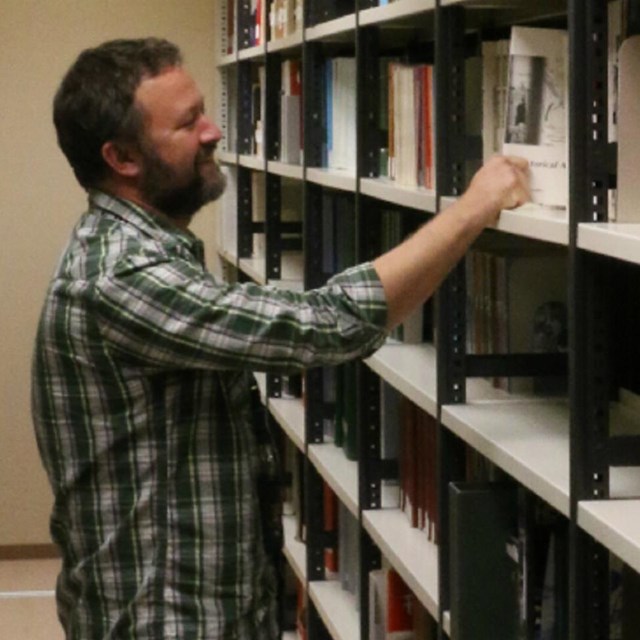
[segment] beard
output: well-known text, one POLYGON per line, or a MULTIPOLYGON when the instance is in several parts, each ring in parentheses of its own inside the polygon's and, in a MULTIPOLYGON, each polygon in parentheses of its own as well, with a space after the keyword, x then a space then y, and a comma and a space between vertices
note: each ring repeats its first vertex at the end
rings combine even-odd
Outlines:
POLYGON ((215 200, 222 195, 226 186, 226 178, 213 159, 214 146, 203 147, 194 159, 190 174, 185 178, 180 178, 174 168, 159 157, 150 145, 144 144, 141 149, 144 161, 144 169, 140 187, 144 200, 155 209, 172 218, 180 218, 191 217, 207 203, 215 200))

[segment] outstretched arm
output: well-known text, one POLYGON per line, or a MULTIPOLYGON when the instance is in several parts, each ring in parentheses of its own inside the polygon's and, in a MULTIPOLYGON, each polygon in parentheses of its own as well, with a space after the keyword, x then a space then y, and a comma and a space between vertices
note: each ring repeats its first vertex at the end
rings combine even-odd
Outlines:
POLYGON ((487 162, 474 176, 467 190, 457 202, 437 215, 401 244, 374 260, 374 266, 383 285, 388 307, 387 329, 391 329, 401 322, 415 309, 430 297, 485 227, 495 223, 501 210, 521 205, 530 198, 527 174, 528 164, 525 159, 514 157, 496 156, 487 162))

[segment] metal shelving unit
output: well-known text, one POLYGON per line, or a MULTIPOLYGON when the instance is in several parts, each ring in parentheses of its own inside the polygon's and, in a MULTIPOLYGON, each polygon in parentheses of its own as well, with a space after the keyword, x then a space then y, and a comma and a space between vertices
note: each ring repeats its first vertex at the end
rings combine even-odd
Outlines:
MULTIPOLYGON (((324 272, 322 238, 323 197, 350 198, 355 212, 358 262, 376 256, 378 220, 386 208, 422 221, 456 201, 470 180, 466 168, 480 147, 465 131, 465 62, 483 34, 503 33, 513 24, 564 23, 570 35, 569 207, 567 213, 531 205, 502 213, 494 231, 554 245, 565 251, 569 264, 569 355, 520 354, 484 357, 466 353, 466 276, 463 264, 454 270, 437 294, 437 346, 388 343, 357 367, 359 462, 350 461, 323 435, 323 423, 336 410, 324 390, 326 380, 320 368, 305 373, 304 399, 283 399, 281 376, 267 375, 263 402, 305 459, 305 544, 295 539, 293 521, 285 520, 285 557, 308 589, 308 640, 368 638, 367 572, 388 563, 396 569, 439 626, 439 638, 447 637, 452 629, 449 527, 449 483, 465 479, 465 457, 469 447, 486 458, 525 495, 518 508, 519 524, 530 527, 530 502, 537 499, 549 507, 568 532, 569 563, 563 579, 568 586, 567 638, 589 640, 608 637, 609 558, 612 553, 640 574, 640 520, 636 514, 640 492, 640 438, 617 431, 612 392, 616 379, 617 336, 611 331, 619 271, 640 267, 640 225, 607 222, 607 192, 614 169, 606 129, 607 3, 602 0, 546 0, 536 3, 513 0, 397 0, 381 7, 373 0, 306 1, 302 33, 253 48, 247 40, 249 0, 238 0, 237 51, 221 56, 220 71, 235 79, 236 117, 237 147, 224 152, 221 159, 237 172, 238 246, 227 252, 244 276, 257 282, 309 289, 322 285, 330 274, 324 272), (402 187, 378 175, 379 149, 376 127, 378 57, 403 50, 403 38, 413 45, 422 38, 435 61, 437 154, 436 190, 402 187), (384 480, 398 476, 397 463, 381 458, 379 382, 383 380, 438 420, 439 544, 409 526, 401 510, 385 505, 384 480), (322 63, 336 51, 353 53, 357 62, 357 168, 355 174, 323 168, 322 63), (322 485, 325 481, 360 524, 361 599, 358 603, 324 575, 323 552, 336 541, 324 531, 322 485), (280 162, 278 153, 280 62, 287 55, 302 59, 303 87, 304 155, 299 167, 280 162), (569 397, 551 400, 513 396, 490 386, 486 377, 567 375, 569 397), (267 114, 264 157, 252 154, 250 113, 251 67, 262 63, 266 66, 267 114), (294 226, 280 219, 282 181, 301 181, 303 222, 294 226), (251 219, 251 172, 264 172, 266 215, 262 224, 251 219), (253 236, 266 234, 267 255, 257 259, 251 255, 253 236)), ((631 30, 640 11, 635 0, 628 0, 631 30)))

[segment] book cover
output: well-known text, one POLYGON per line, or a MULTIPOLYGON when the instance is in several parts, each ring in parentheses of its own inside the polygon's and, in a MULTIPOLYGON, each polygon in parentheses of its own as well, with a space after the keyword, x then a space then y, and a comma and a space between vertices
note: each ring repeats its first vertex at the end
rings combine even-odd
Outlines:
POLYGON ((568 46, 567 34, 564 30, 518 27, 512 27, 510 43, 505 135, 503 149, 504 154, 521 156, 529 159, 532 202, 548 206, 566 208, 568 196, 567 145, 568 113, 567 68, 568 46))
POLYGON ((623 41, 619 50, 619 67, 618 142, 617 205, 616 222, 635 223, 640 222, 640 181, 637 176, 637 158, 640 141, 640 86, 640 35, 634 35, 623 41))
POLYGON ((511 640, 519 636, 519 566, 508 553, 511 540, 517 536, 517 490, 515 486, 498 483, 468 483, 463 482, 449 484, 450 524, 449 538, 450 546, 450 591, 451 637, 457 640, 511 640))

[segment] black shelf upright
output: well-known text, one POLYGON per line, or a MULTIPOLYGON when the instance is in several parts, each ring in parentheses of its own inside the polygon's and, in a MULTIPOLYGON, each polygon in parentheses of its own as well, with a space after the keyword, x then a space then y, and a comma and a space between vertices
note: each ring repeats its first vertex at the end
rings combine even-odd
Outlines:
MULTIPOLYGON (((283 251, 302 251, 302 224, 298 222, 283 222, 282 217, 282 177, 268 171, 268 161, 280 161, 280 117, 283 56, 277 52, 267 52, 265 62, 265 81, 266 103, 264 128, 265 178, 265 224, 256 230, 263 229, 266 237, 265 273, 267 280, 280 280, 282 276, 282 267, 283 251)), ((281 397, 283 390, 283 375, 270 373, 267 377, 267 397, 281 397)))
MULTIPOLYGON (((439 554, 440 576, 439 580, 440 634, 444 634, 442 616, 450 607, 451 577, 449 573, 450 546, 449 539, 449 483, 465 479, 465 444, 441 423, 442 405, 466 403, 466 379, 476 377, 552 375, 563 375, 567 373, 567 354, 523 353, 491 354, 481 355, 467 353, 467 287, 464 261, 460 261, 439 289, 436 297, 437 329, 438 460, 439 554)), ((444 197, 459 197, 464 193, 470 178, 469 167, 479 164, 480 145, 477 138, 466 131, 465 114, 465 59, 477 52, 478 45, 477 34, 467 33, 466 22, 468 9, 459 5, 444 5, 437 1, 436 10, 436 55, 435 82, 437 89, 435 109, 437 138, 436 165, 436 185, 439 211, 444 197)))
POLYGON ((571 414, 570 437, 571 474, 570 575, 570 639, 575 640, 593 640, 609 637, 609 552, 578 527, 578 502, 587 499, 609 498, 609 470, 620 461, 621 450, 609 436, 609 401, 611 396, 610 337, 608 322, 609 274, 607 268, 600 268, 600 258, 578 248, 578 226, 584 222, 603 222, 607 220, 607 190, 609 186, 609 161, 607 127, 607 4, 596 0, 569 0, 571 118, 569 127, 570 277, 571 282, 569 322, 570 334, 570 392, 571 414))
MULTIPOLYGON (((363 510, 381 508, 381 487, 384 474, 381 456, 380 393, 379 377, 360 361, 356 370, 357 409, 356 414, 358 441, 358 474, 360 597, 359 609, 361 613, 360 640, 370 640, 370 630, 369 573, 382 567, 382 554, 365 529, 362 516, 363 510)), ((377 28, 362 28, 358 25, 356 29, 356 117, 357 137, 356 175, 360 178, 377 174, 377 161, 376 136, 371 134, 375 129, 378 109, 379 83, 378 63, 379 45, 377 28)), ((378 253, 379 208, 376 203, 365 203, 365 198, 360 191, 360 181, 358 178, 355 197, 356 235, 356 255, 358 263, 374 259, 378 253)))
MULTIPOLYGON (((441 424, 441 405, 463 403, 466 399, 465 356, 466 291, 464 265, 458 264, 439 289, 436 300, 437 349, 438 447, 438 494, 439 530, 445 534, 439 536, 439 611, 438 638, 446 638, 443 628, 443 612, 449 610, 450 595, 449 556, 449 541, 446 533, 449 527, 449 509, 448 488, 450 483, 464 478, 464 465, 465 455, 463 443, 441 424)), ((438 133, 436 147, 436 183, 438 211, 444 196, 459 196, 466 186, 465 167, 464 39, 465 9, 458 6, 441 7, 438 1, 436 8, 435 31, 435 85, 438 89, 435 106, 435 129, 438 133)))
MULTIPOLYGON (((304 289, 314 289, 325 284, 327 276, 323 270, 322 197, 322 187, 306 180, 307 167, 321 167, 322 156, 323 128, 322 101, 323 97, 322 74, 323 55, 321 43, 303 40, 302 61, 303 121, 304 125, 303 156, 303 221, 304 289)), ((325 375, 322 366, 305 371, 305 428, 304 501, 305 507, 307 582, 325 579, 324 551, 326 547, 336 545, 336 541, 328 537, 324 525, 323 479, 308 457, 308 445, 323 443, 325 419, 332 417, 335 408, 325 401, 325 375)), ((321 619, 312 600, 307 593, 307 612, 306 619, 308 640, 330 640, 330 636, 321 619)), ((304 2, 304 25, 308 26, 315 23, 315 3, 304 2)))
MULTIPOLYGON (((252 112, 252 70, 250 61, 240 61, 237 68, 237 98, 238 102, 237 115, 237 151, 239 155, 247 155, 252 153, 253 145, 252 112)), ((251 172, 247 168, 238 166, 237 195, 238 210, 237 217, 238 224, 237 237, 237 251, 238 259, 251 257, 253 250, 253 233, 263 228, 256 229, 252 219, 252 187, 251 172)))

